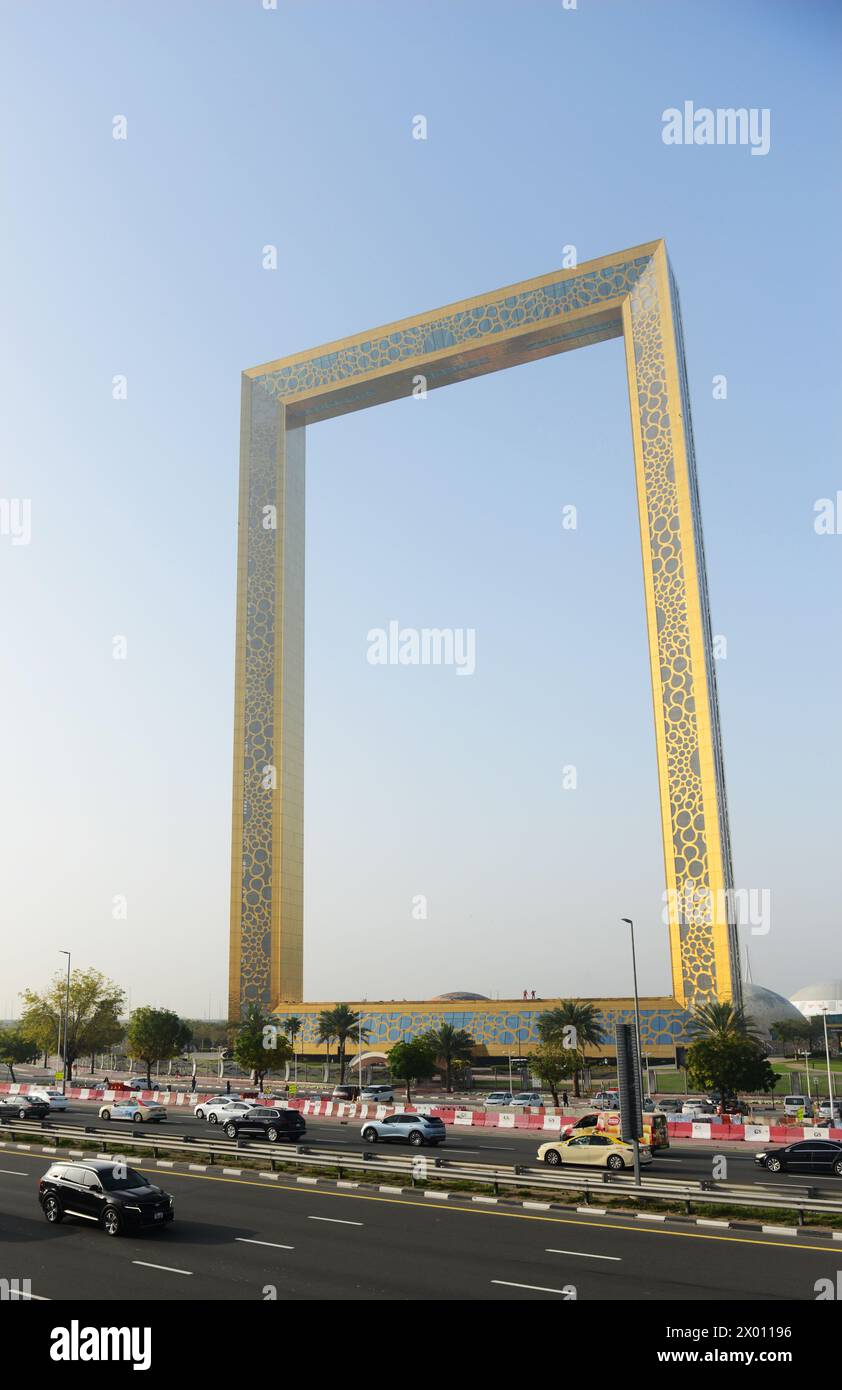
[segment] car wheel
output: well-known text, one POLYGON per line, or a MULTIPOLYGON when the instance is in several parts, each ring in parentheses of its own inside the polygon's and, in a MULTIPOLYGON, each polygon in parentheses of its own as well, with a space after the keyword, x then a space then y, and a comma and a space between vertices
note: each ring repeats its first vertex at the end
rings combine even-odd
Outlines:
POLYGON ((212 1125, 218 1124, 218 1116, 212 1112, 207 1115, 208 1122, 212 1125))
POLYGON ((272 1127, 267 1130, 267 1139, 271 1142, 277 1142, 280 1137, 279 1131, 276 1128, 272 1127))
POLYGON ((780 1158, 776 1156, 772 1156, 766 1159, 766 1167, 768 1171, 777 1173, 781 1171, 782 1165, 780 1158))
POLYGON ((372 1128, 368 1128, 363 1133, 363 1138, 365 1142, 373 1144, 378 1141, 378 1132, 372 1128))
POLYGON ((616 1153, 608 1156, 607 1163, 607 1167, 615 1171, 624 1169, 625 1165, 622 1157, 616 1153))
POLYGON ((109 1121, 111 1118, 111 1114, 110 1110, 102 1110, 100 1114, 99 1118, 103 1120, 109 1121))
POLYGON ((143 1123, 144 1118, 141 1112, 136 1112, 133 1116, 133 1122, 138 1123, 143 1123))
POLYGON ((27 1116, 27 1112, 26 1109, 20 1109, 18 1112, 18 1116, 21 1120, 25 1120, 27 1116))
POLYGON ((47 1221, 52 1224, 56 1224, 62 1221, 64 1214, 57 1199, 52 1196, 50 1196, 45 1199, 43 1206, 44 1214, 47 1221))
POLYGON ((200 1107, 194 1112, 196 1119, 203 1120, 205 1117, 205 1113, 200 1107))
POLYGON ((424 1136, 420 1131, 416 1130, 410 1133, 409 1138, 410 1144, 417 1147, 424 1145, 424 1136))
POLYGON ((836 1160, 833 1166, 833 1171, 836 1176, 842 1177, 842 1158, 836 1160))
POLYGON ((237 1128, 232 1124, 230 1124, 225 1127, 225 1132, 227 1136, 231 1139, 236 1139, 237 1135, 237 1128))
POLYGON ((550 1166, 560 1166, 562 1161, 561 1156, 556 1150, 549 1150, 545 1156, 544 1162, 550 1166))
POLYGON ((113 1207, 109 1207, 105 1211, 102 1218, 102 1225, 107 1235, 115 1237, 121 1234, 122 1228, 122 1219, 117 1209, 113 1207))

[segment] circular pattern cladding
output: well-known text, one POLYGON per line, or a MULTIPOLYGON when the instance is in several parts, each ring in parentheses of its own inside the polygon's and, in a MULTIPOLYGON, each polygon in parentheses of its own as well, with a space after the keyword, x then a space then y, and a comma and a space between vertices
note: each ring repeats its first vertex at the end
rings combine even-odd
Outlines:
POLYGON ((385 335, 302 360, 261 377, 260 381, 280 399, 391 367, 397 363, 456 346, 493 338, 514 328, 534 326, 554 317, 563 320, 565 314, 595 306, 629 292, 648 263, 648 257, 636 257, 625 263, 563 278, 550 284, 495 299, 427 322, 393 330, 385 335))
POLYGON ((660 671, 661 710, 669 783, 674 876, 684 910, 679 926, 684 987, 688 997, 715 995, 717 986, 713 933, 709 856, 699 758, 698 730, 687 602, 686 576, 675 470, 675 457, 656 272, 651 263, 640 277, 630 295, 640 428, 660 671))
POLYGON ((271 970, 273 794, 263 786, 263 769, 274 763, 273 724, 276 530, 264 527, 264 507, 275 502, 276 485, 273 450, 261 447, 260 426, 255 424, 256 445, 250 457, 248 509, 248 550, 246 588, 245 683, 243 746, 243 782, 244 792, 240 920, 241 1002, 270 1006, 271 970))

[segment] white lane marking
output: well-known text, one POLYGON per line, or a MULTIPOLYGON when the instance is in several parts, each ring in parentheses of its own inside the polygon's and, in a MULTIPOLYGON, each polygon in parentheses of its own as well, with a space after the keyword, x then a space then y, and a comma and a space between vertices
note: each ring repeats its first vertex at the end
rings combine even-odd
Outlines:
POLYGON ((14 1301, 18 1299, 27 1299, 39 1301, 53 1301, 48 1297, 20 1290, 10 1291, 8 1297, 9 1301, 14 1301))
POLYGON ((335 1224, 341 1224, 361 1227, 364 1223, 357 1221, 342 1220, 334 1218, 330 1218, 310 1215, 308 1219, 335 1224))
POLYGON ((182 1269, 174 1268, 137 1260, 131 1262, 136 1265, 184 1275, 192 1275, 194 1271, 187 1271, 182 1269))
POLYGON ((622 1257, 607 1256, 588 1252, 580 1252, 550 1248, 546 1248, 546 1253, 556 1253, 564 1255, 598 1259, 615 1262, 621 1262, 622 1257))
POLYGON ((274 1248, 278 1248, 286 1250, 295 1250, 294 1246, 248 1238, 234 1238, 238 1243, 247 1243, 274 1248))
POLYGON ((0 1169, 0 1173, 12 1175, 29 1176, 29 1174, 22 1170, 12 1170, 0 1169))
POLYGON ((492 1280, 491 1284, 530 1290, 565 1295, 567 1291, 562 1289, 550 1288, 542 1286, 536 1286, 510 1281, 496 1280, 492 1280))

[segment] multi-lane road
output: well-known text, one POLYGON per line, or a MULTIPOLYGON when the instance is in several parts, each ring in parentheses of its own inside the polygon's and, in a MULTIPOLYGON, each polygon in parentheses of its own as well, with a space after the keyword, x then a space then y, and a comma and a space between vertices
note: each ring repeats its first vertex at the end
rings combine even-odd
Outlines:
MULTIPOLYGON (((747 1183, 779 1190, 782 1184, 803 1187, 809 1182, 823 1196, 842 1198, 842 1180, 827 1177, 813 1182, 803 1174, 769 1174, 754 1163, 754 1153, 763 1146, 758 1143, 704 1144, 677 1140, 667 1152, 657 1154, 645 1172, 675 1179, 701 1180, 715 1177, 739 1184, 747 1183), (724 1174, 721 1165, 723 1156, 728 1167, 724 1174), (714 1161, 718 1166, 714 1175, 714 1161)), ((445 1146, 435 1151, 439 1157, 500 1166, 535 1165, 538 1145, 552 1136, 538 1131, 487 1129, 449 1126, 445 1146)), ((372 1151, 372 1146, 362 1141, 360 1120, 341 1121, 334 1118, 307 1116, 306 1146, 313 1149, 372 1151)), ((192 1107, 172 1107, 164 1124, 146 1126, 144 1137, 173 1135, 225 1139, 220 1129, 192 1116, 192 1107)), ((72 1109, 50 1115, 49 1124, 57 1127, 86 1125, 105 1126, 96 1116, 101 1102, 72 1102, 72 1109)), ((376 1151, 385 1157, 395 1153, 406 1155, 409 1151, 405 1145, 381 1145, 376 1151)), ((115 1135, 125 1130, 129 1138, 133 1127, 122 1122, 110 1122, 115 1135)))
POLYGON ((166 1230, 114 1238, 69 1217, 58 1227, 46 1224, 37 1201, 37 1179, 47 1166, 45 1156, 10 1149, 0 1152, 0 1223, 3 1233, 0 1278, 29 1280, 33 1299, 173 1300, 354 1299, 405 1300, 567 1299, 814 1300, 819 1279, 837 1279, 840 1245, 820 1236, 778 1236, 757 1232, 689 1230, 622 1217, 551 1213, 484 1207, 466 1201, 309 1187, 284 1176, 271 1180, 243 1172, 241 1177, 158 1170, 153 1176, 176 1197, 176 1220, 166 1230))

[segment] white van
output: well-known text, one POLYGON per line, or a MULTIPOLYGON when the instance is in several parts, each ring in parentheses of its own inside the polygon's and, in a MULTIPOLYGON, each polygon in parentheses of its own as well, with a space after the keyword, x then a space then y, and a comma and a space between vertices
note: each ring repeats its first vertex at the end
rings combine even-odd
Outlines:
POLYGON ((784 1114, 796 1118, 801 1110, 805 1117, 812 1117, 812 1101, 807 1097, 800 1095, 788 1095, 784 1097, 784 1114))

